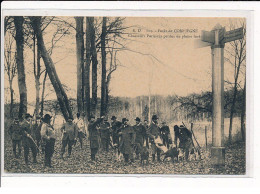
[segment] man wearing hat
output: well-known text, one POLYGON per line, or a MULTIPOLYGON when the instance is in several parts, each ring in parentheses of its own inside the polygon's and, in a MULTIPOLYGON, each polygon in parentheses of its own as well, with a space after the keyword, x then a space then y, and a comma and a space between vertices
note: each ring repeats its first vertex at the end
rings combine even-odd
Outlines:
POLYGON ((53 155, 54 151, 55 140, 56 138, 54 129, 51 125, 51 119, 52 117, 48 114, 46 114, 43 119, 43 121, 41 131, 41 135, 42 139, 45 143, 45 158, 44 163, 45 167, 52 167, 51 163, 51 159, 53 155))
POLYGON ((170 131, 169 126, 167 126, 165 121, 163 122, 162 123, 162 127, 160 129, 160 134, 162 138, 163 142, 163 143, 169 150, 169 141, 170 131))
POLYGON ((111 126, 112 130, 112 138, 114 146, 115 144, 119 145, 119 137, 118 132, 119 134, 122 123, 116 120, 118 119, 114 116, 111 117, 112 122, 111 124, 112 128, 111 126))
POLYGON ((176 124, 174 127, 175 139, 175 143, 178 147, 182 149, 185 155, 185 160, 188 160, 190 150, 192 147, 192 134, 187 128, 182 125, 181 124, 179 128, 176 124), (177 139, 179 139, 179 145, 177 145, 177 139))
POLYGON ((133 127, 128 124, 128 119, 124 118, 122 120, 122 125, 121 132, 119 134, 121 137, 119 145, 119 149, 120 151, 123 155, 126 163, 130 162, 129 161, 129 160, 133 154, 133 146, 135 142, 134 137, 134 131, 133 127))
POLYGON ((13 123, 12 124, 9 129, 9 134, 11 138, 12 142, 13 149, 13 153, 15 158, 19 158, 21 154, 21 143, 22 135, 22 131, 21 127, 19 123, 19 119, 17 118, 15 118, 13 123), (16 147, 18 147, 18 155, 17 157, 16 151, 16 147))
POLYGON ((160 149, 156 147, 154 140, 160 136, 160 129, 158 125, 158 119, 160 119, 156 116, 158 115, 153 115, 152 117, 152 121, 148 129, 148 135, 150 139, 151 143, 152 153, 152 159, 154 163, 155 159, 155 155, 157 154, 157 161, 161 161, 160 156, 160 149))
POLYGON ((107 152, 109 151, 110 135, 110 124, 108 122, 107 116, 106 118, 105 116, 101 123, 99 127, 100 132, 101 144, 102 150, 107 152))
POLYGON ((31 135, 32 135, 31 124, 31 120, 32 116, 28 113, 26 115, 25 113, 25 118, 21 125, 22 131, 23 134, 22 139, 24 149, 24 153, 25 163, 27 166, 29 161, 28 162, 29 150, 31 149, 33 157, 33 163, 35 163, 37 162, 36 158, 37 154, 37 149, 38 149, 36 144, 34 140, 31 135))
POLYGON ((135 138, 136 152, 137 159, 139 159, 139 155, 142 147, 143 147, 145 136, 146 138, 146 131, 145 127, 141 124, 141 119, 138 117, 136 117, 135 122, 136 120, 136 124, 133 126, 135 134, 135 138))
POLYGON ((65 149, 67 146, 68 144, 68 157, 72 156, 71 155, 72 149, 72 147, 76 140, 78 132, 78 128, 76 124, 74 123, 73 122, 73 118, 71 116, 67 119, 69 120, 65 123, 63 125, 61 128, 62 136, 62 142, 61 155, 61 159, 63 159, 63 154, 65 153, 65 149))
POLYGON ((103 117, 99 118, 95 121, 95 117, 91 115, 89 119, 88 129, 89 133, 90 146, 91 152, 91 159, 92 161, 96 161, 96 157, 95 157, 97 153, 99 146, 99 132, 97 128, 97 125, 101 123, 100 122, 104 119, 103 117))

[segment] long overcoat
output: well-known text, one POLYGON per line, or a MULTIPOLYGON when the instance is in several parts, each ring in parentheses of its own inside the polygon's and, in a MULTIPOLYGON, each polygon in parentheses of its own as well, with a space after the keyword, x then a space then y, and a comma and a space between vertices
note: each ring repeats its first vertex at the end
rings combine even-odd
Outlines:
POLYGON ((146 136, 146 128, 141 124, 137 125, 133 125, 135 126, 133 127, 135 132, 135 143, 138 144, 142 145, 143 147, 144 139, 146 136))
POLYGON ((88 126, 89 136, 90 144, 90 148, 92 149, 96 148, 97 150, 99 147, 99 132, 97 128, 97 126, 101 121, 101 119, 96 119, 98 120, 94 122, 90 122, 88 126))
POLYGON ((119 135, 121 136, 120 142, 119 144, 119 148, 120 152, 124 154, 129 154, 130 156, 133 152, 133 146, 135 142, 134 135, 134 130, 132 126, 128 125, 124 125, 121 129, 121 131, 119 135))

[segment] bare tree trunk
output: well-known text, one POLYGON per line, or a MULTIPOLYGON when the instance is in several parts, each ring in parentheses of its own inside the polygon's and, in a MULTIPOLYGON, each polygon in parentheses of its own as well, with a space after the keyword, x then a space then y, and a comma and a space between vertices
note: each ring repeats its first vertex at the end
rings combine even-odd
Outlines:
POLYGON ((40 103, 40 78, 41 74, 40 70, 41 72, 40 60, 41 56, 38 42, 37 40, 37 59, 36 63, 37 62, 36 66, 37 66, 35 81, 36 87, 36 102, 35 113, 37 117, 39 115, 40 103))
POLYGON ((12 85, 12 81, 9 81, 10 87, 10 118, 13 118, 13 103, 14 99, 13 95, 14 91, 12 85))
POLYGON ((106 47, 105 49, 106 43, 105 41, 106 37, 106 17, 103 17, 102 29, 101 40, 101 47, 102 65, 102 74, 101 79, 102 77, 101 84, 101 108, 100 115, 102 116, 106 114, 106 81, 106 47))
POLYGON ((16 58, 17 68, 18 78, 18 82, 20 97, 19 116, 19 118, 22 118, 23 116, 27 111, 27 91, 25 74, 24 61, 24 56, 23 52, 24 48, 24 37, 23 28, 24 18, 21 16, 16 16, 14 17, 14 21, 16 32, 16 37, 15 35, 16 43, 16 47, 17 53, 16 58))
POLYGON ((87 114, 87 118, 89 118, 91 110, 90 112, 90 65, 91 59, 90 61, 91 53, 91 48, 90 50, 91 44, 91 34, 89 24, 89 19, 90 18, 86 17, 86 57, 85 70, 84 75, 85 73, 85 81, 84 85, 85 89, 85 98, 86 102, 85 105, 85 109, 87 114))
POLYGON ((45 71, 45 73, 43 83, 42 89, 41 102, 41 109, 40 116, 43 117, 44 105, 44 100, 45 88, 47 76, 47 71, 45 71))
POLYGON ((244 84, 243 95, 242 109, 241 112, 241 131, 242 139, 245 143, 246 136, 245 131, 245 123, 246 107, 246 80, 244 84))
POLYGON ((78 112, 82 112, 84 108, 83 104, 84 98, 84 91, 82 83, 83 83, 84 78, 83 74, 84 70, 84 40, 83 25, 84 17, 75 17, 76 23, 76 41, 77 65, 77 106, 78 112))
POLYGON ((41 54, 42 57, 45 64, 46 70, 53 86, 54 87, 61 110, 66 121, 69 117, 73 117, 71 109, 68 98, 60 81, 56 72, 56 70, 52 60, 49 54, 46 49, 44 42, 42 33, 41 28, 41 17, 30 17, 34 31, 35 32, 37 37, 37 41, 39 42, 39 46, 41 54))
POLYGON ((92 100, 91 104, 92 108, 92 114, 95 115, 96 115, 97 97, 97 65, 98 63, 97 58, 97 54, 95 40, 96 42, 95 36, 94 21, 94 17, 89 17, 89 26, 90 30, 91 46, 92 64, 92 100))

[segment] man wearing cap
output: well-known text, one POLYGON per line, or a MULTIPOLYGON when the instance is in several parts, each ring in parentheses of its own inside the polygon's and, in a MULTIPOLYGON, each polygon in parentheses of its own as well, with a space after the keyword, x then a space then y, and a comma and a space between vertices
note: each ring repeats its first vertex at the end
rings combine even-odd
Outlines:
POLYGON ((120 151, 123 155, 126 163, 130 162, 129 161, 129 160, 133 154, 133 146, 135 142, 134 137, 134 131, 133 127, 128 124, 128 119, 124 118, 122 120, 122 125, 121 132, 119 134, 121 137, 119 145, 119 149, 120 151))
POLYGON ((141 119, 138 117, 136 117, 135 122, 136 120, 136 124, 133 126, 135 134, 135 138, 136 152, 137 159, 139 159, 139 155, 142 147, 143 147, 144 141, 145 136, 146 138, 146 131, 145 127, 141 124, 141 119))
POLYGON ((36 158, 37 154, 37 149, 38 149, 36 144, 34 140, 31 135, 32 131, 31 130, 31 120, 32 116, 28 113, 26 115, 25 113, 25 118, 21 125, 22 131, 23 134, 22 139, 24 150, 24 152, 25 164, 28 165, 28 161, 29 151, 31 149, 33 157, 33 163, 35 163, 37 162, 36 158))
POLYGON ((106 116, 102 121, 99 127, 101 140, 101 144, 102 150, 107 152, 109 151, 110 135, 110 124, 107 122, 108 120, 106 116))
POLYGON ((152 121, 148 129, 148 135, 150 139, 151 143, 152 153, 152 159, 154 163, 155 159, 155 154, 157 154, 157 161, 161 161, 160 156, 160 149, 156 147, 154 140, 160 136, 160 128, 158 126, 158 119, 160 119, 156 116, 158 115, 153 115, 152 117, 152 121))
POLYGON ((51 159, 53 155, 54 151, 55 140, 56 138, 54 129, 51 125, 51 119, 52 117, 48 114, 46 114, 43 119, 43 121, 41 131, 41 135, 42 139, 45 143, 45 158, 44 163, 45 167, 52 167, 51 163, 51 159))
POLYGON ((167 126, 165 121, 163 122, 162 123, 162 127, 160 129, 160 134, 162 138, 163 142, 163 143, 169 150, 169 139, 170 131, 169 126, 167 126))
POLYGON ((94 161, 96 160, 95 156, 96 156, 99 146, 99 132, 97 128, 97 125, 104 119, 103 117, 99 118, 95 121, 95 117, 91 115, 89 119, 88 129, 89 133, 90 146, 91 152, 91 160, 94 161))
POLYGON ((119 137, 118 132, 119 134, 122 123, 116 120, 118 119, 114 116, 111 117, 112 122, 111 124, 112 128, 111 126, 112 130, 112 138, 114 146, 115 144, 119 145, 119 137))
POLYGON ((19 123, 19 119, 17 118, 15 118, 13 123, 10 127, 9 130, 9 134, 11 138, 12 142, 13 149, 13 153, 15 158, 19 158, 21 154, 21 143, 22 135, 22 131, 21 127, 19 123), (17 157, 16 151, 16 147, 18 147, 18 155, 17 157))
POLYGON ((185 156, 185 160, 188 160, 190 150, 192 147, 192 134, 187 128, 182 125, 181 124, 179 128, 176 124, 174 127, 175 139, 175 143, 178 147, 184 151, 185 156), (177 139, 179 139, 179 145, 177 145, 177 139))
POLYGON ((74 120, 76 121, 74 121, 78 128, 79 129, 78 133, 78 137, 80 144, 81 149, 83 145, 83 139, 85 136, 85 124, 84 120, 80 117, 80 113, 77 113, 77 118, 74 120))
POLYGON ((78 132, 78 128, 76 124, 74 123, 73 122, 73 118, 71 117, 69 117, 67 122, 63 124, 62 128, 61 126, 61 131, 63 135, 62 136, 62 142, 61 155, 61 159, 63 159, 63 154, 65 153, 65 149, 68 144, 68 157, 72 156, 71 155, 72 147, 76 140, 76 139, 78 132))

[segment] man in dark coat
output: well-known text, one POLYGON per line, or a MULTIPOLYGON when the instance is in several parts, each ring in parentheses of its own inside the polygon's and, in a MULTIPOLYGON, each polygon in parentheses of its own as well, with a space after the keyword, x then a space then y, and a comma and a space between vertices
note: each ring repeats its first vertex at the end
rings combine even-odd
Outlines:
POLYGON ((157 161, 161 162, 160 156, 160 152, 161 152, 159 148, 156 147, 154 140, 160 136, 160 129, 158 125, 158 119, 160 119, 156 116, 158 115, 153 115, 152 117, 152 121, 149 127, 148 132, 149 137, 151 142, 152 154, 152 159, 154 163, 155 159, 155 154, 157 154, 157 161))
POLYGON ((118 119, 114 116, 111 117, 112 123, 111 122, 112 134, 112 138, 114 146, 115 144, 119 145, 119 137, 118 132, 119 134, 122 123, 116 120, 118 119))
POLYGON ((12 142, 13 149, 13 153, 15 158, 19 158, 21 154, 21 145, 22 135, 22 131, 21 127, 19 123, 19 119, 17 118, 15 118, 13 123, 10 127, 9 130, 9 134, 11 138, 12 142), (18 156, 16 153, 16 147, 18 147, 18 156))
POLYGON ((107 152, 109 151, 110 137, 110 125, 107 121, 107 120, 106 116, 102 121, 99 127, 101 140, 102 150, 107 152))
POLYGON ((163 143, 169 150, 169 139, 170 131, 169 126, 166 125, 166 122, 164 122, 163 121, 162 126, 160 129, 160 134, 163 141, 163 143))
POLYGON ((136 120, 136 124, 133 126, 135 134, 135 139, 136 153, 137 159, 139 159, 139 155, 144 143, 144 140, 146 136, 146 131, 145 127, 141 124, 141 119, 138 117, 136 117, 135 122, 136 120))
POLYGON ((33 157, 33 163, 37 163, 36 157, 37 155, 37 149, 38 149, 36 144, 34 140, 31 135, 32 135, 32 132, 31 127, 32 129, 31 120, 32 116, 31 115, 27 113, 25 116, 25 118, 21 125, 23 135, 22 139, 24 150, 24 152, 25 164, 28 165, 28 161, 29 151, 31 149, 33 157))
POLYGON ((187 128, 182 125, 181 124, 179 128, 176 124, 174 127, 175 139, 175 144, 184 151, 185 156, 185 160, 188 160, 190 150, 192 147, 192 134, 187 128), (177 145, 177 141, 179 138, 179 145, 177 145))
POLYGON ((63 154, 65 153, 65 149, 68 144, 68 157, 72 156, 71 155, 72 149, 72 147, 76 140, 78 132, 78 128, 76 124, 74 123, 73 122, 73 118, 71 117, 69 117, 68 122, 64 123, 62 127, 61 126, 61 131, 63 135, 62 138, 61 159, 62 158, 63 160, 63 154))
POLYGON ((97 153, 99 146, 99 132, 97 128, 97 125, 104 119, 103 117, 99 118, 95 121, 95 117, 94 116, 90 116, 89 121, 88 127, 89 135, 90 144, 91 154, 91 160, 94 161, 96 160, 95 156, 97 153))
POLYGON ((122 120, 123 126, 122 124, 121 132, 119 134, 121 137, 119 145, 119 149, 120 151, 123 155, 126 163, 130 162, 129 161, 129 160, 133 154, 133 146, 135 141, 134 138, 134 130, 132 126, 128 125, 128 119, 124 118, 122 120))

